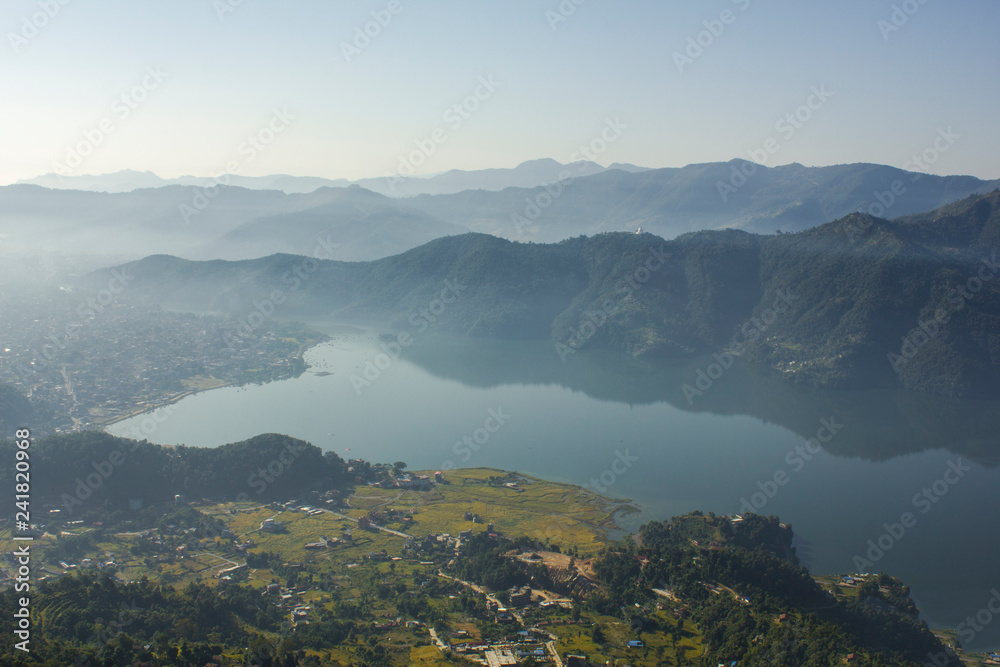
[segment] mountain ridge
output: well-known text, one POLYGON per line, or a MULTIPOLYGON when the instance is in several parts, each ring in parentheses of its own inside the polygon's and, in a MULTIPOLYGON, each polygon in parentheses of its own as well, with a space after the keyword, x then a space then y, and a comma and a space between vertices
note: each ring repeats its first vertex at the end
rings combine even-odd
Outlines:
MULTIPOLYGON (((520 243, 476 233, 440 238, 401 254, 360 264, 280 255, 240 262, 179 264, 175 258, 149 258, 119 268, 136 276, 124 298, 239 316, 280 291, 280 316, 371 323, 403 330, 430 323, 443 332, 477 337, 551 339, 562 356, 587 348, 616 348, 640 357, 686 358, 734 347, 747 361, 772 369, 790 381, 833 387, 897 386, 947 396, 994 396, 1000 381, 1000 281, 982 281, 975 293, 956 301, 962 282, 980 273, 984 253, 1000 251, 1000 244, 944 239, 951 245, 926 243, 940 213, 892 221, 856 213, 799 233, 768 236, 733 230, 691 232, 669 241, 651 234, 613 233, 576 237, 553 244, 520 243), (420 315, 450 283, 462 289, 433 319, 420 315), (870 229, 862 239, 851 235, 851 228, 870 229), (933 334, 927 333, 930 320, 937 321, 933 334)), ((980 211, 979 217, 967 223, 966 238, 999 239, 1000 191, 970 198, 949 211, 980 211)), ((91 286, 107 278, 100 273, 90 276, 91 286)))

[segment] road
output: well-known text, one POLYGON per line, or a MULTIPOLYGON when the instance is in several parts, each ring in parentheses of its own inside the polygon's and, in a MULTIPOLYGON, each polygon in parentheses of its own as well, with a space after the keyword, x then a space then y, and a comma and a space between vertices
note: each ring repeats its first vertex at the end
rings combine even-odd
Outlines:
POLYGON ((439 649, 443 652, 448 651, 448 647, 438 636, 435 629, 433 627, 429 627, 429 632, 432 639, 439 649))

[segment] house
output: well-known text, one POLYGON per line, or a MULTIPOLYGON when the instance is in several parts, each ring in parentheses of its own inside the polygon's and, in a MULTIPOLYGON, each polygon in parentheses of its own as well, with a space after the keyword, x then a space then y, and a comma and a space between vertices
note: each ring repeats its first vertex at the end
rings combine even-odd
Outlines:
POLYGON ((643 642, 640 640, 629 640, 626 644, 628 648, 643 648, 643 642))
POLYGON ((517 607, 522 607, 530 603, 531 595, 531 589, 525 586, 519 589, 511 589, 510 598, 510 605, 517 607))
POLYGON ((281 522, 270 518, 264 520, 260 525, 260 530, 264 532, 276 533, 282 531, 285 525, 281 522))
POLYGON ((499 667, 507 665, 518 665, 518 660, 509 649, 493 649, 484 651, 484 657, 488 667, 499 667))
POLYGON ((322 538, 318 541, 304 544, 304 548, 309 549, 324 549, 330 547, 330 542, 324 538, 322 538))

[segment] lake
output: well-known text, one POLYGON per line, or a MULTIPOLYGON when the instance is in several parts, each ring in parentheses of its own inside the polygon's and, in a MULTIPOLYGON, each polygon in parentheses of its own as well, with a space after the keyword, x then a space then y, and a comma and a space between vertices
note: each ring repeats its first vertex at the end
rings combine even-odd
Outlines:
MULTIPOLYGON (((578 484, 637 503, 642 512, 624 518, 626 527, 695 510, 733 515, 750 507, 760 514, 775 514, 794 527, 798 555, 814 574, 885 571, 903 578, 932 627, 954 627, 985 610, 1000 582, 1000 509, 996 500, 1000 482, 1000 405, 990 402, 950 400, 888 390, 848 392, 795 387, 722 358, 644 362, 610 352, 577 352, 561 358, 551 342, 499 342, 425 335, 392 359, 373 332, 332 329, 333 339, 306 352, 310 370, 298 378, 264 385, 217 389, 187 397, 146 437, 154 443, 215 446, 267 432, 286 433, 349 457, 379 462, 405 461, 411 470, 490 466, 578 484)), ((965 631, 967 649, 1000 647, 1000 619, 965 631)), ((112 425, 107 431, 129 437, 142 422, 141 416, 112 425)))

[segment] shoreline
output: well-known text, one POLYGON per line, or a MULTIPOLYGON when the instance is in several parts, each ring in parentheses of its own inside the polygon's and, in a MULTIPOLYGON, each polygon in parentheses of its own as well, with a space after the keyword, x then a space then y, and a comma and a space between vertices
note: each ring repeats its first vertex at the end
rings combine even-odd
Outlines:
MULTIPOLYGON (((204 388, 190 389, 174 395, 152 406, 148 406, 125 415, 113 418, 107 421, 93 424, 96 428, 104 432, 109 427, 120 422, 151 413, 178 402, 185 398, 202 393, 230 387, 241 387, 251 383, 238 384, 234 382, 219 381, 223 384, 204 388)), ((312 368, 305 361, 304 355, 307 351, 332 339, 332 335, 324 333, 325 338, 311 343, 303 343, 293 359, 302 361, 305 367, 300 373, 278 380, 272 380, 268 382, 294 379, 300 377, 312 368)))

